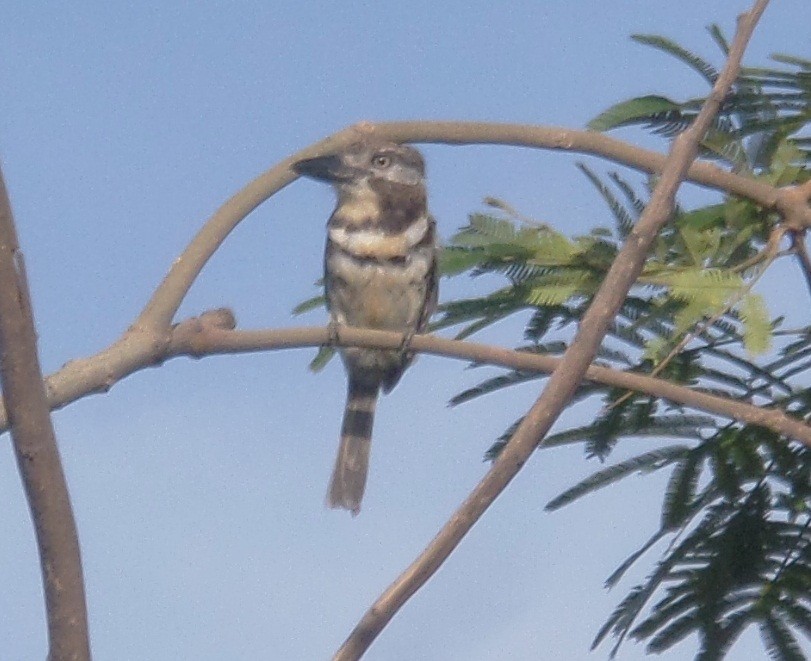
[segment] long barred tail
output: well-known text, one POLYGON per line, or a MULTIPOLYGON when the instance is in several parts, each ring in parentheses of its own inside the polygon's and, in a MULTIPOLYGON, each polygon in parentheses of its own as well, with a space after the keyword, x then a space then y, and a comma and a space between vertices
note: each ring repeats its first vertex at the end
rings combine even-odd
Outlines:
POLYGON ((375 409, 379 390, 379 384, 359 379, 350 373, 346 406, 341 430, 340 445, 327 497, 328 507, 348 509, 354 516, 359 513, 367 478, 371 440, 375 409))

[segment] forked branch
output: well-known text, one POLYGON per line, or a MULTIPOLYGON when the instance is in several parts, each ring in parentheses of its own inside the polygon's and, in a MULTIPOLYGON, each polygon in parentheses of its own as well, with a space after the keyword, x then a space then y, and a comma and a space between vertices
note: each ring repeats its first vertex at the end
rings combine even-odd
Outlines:
MULTIPOLYGON (((186 356, 197 358, 212 356, 323 346, 334 340, 328 327, 300 327, 254 330, 234 330, 235 320, 229 310, 218 309, 177 324, 158 340, 144 340, 138 333, 125 343, 115 345, 91 358, 72 361, 50 379, 49 406, 55 410, 89 394, 107 391, 121 380, 138 371, 161 364, 170 359, 186 356)), ((797 440, 811 447, 811 427, 778 409, 760 407, 741 400, 723 397, 647 375, 593 365, 586 372, 585 379, 597 383, 647 394, 714 415, 764 427, 790 439, 797 440)), ((560 365, 561 358, 551 355, 514 350, 467 341, 455 340, 429 335, 415 335, 410 346, 414 351, 472 362, 549 375, 560 365)), ((337 346, 395 349, 402 346, 403 336, 397 333, 349 327, 339 327, 337 346)), ((0 432, 6 429, 6 421, 1 421, 0 432)))

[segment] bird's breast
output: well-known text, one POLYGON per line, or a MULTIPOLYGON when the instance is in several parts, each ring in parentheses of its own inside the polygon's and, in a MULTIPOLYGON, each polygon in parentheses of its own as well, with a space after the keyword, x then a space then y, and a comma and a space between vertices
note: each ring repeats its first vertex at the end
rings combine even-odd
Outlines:
POLYGON ((423 216, 405 228, 402 232, 394 233, 387 233, 376 227, 359 229, 340 226, 332 227, 328 231, 329 239, 346 252, 359 258, 373 258, 379 260, 384 260, 408 256, 410 250, 420 243, 429 230, 430 221, 427 216, 423 216))
POLYGON ((326 261, 327 293, 330 310, 339 322, 355 326, 403 331, 415 327, 426 300, 430 272, 433 262, 433 248, 419 248, 411 251, 405 258, 394 260, 375 260, 359 257, 340 249, 328 251, 326 261))

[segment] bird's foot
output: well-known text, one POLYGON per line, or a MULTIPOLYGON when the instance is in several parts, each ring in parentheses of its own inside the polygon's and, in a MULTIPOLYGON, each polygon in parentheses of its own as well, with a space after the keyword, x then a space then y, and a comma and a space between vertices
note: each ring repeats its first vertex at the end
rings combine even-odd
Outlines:
POLYGON ((413 339, 417 332, 413 329, 406 332, 403 337, 397 352, 404 358, 408 356, 411 352, 411 344, 413 339))
POLYGON ((328 339, 327 346, 334 348, 338 345, 339 341, 339 334, 340 324, 331 318, 327 325, 328 333, 328 339))

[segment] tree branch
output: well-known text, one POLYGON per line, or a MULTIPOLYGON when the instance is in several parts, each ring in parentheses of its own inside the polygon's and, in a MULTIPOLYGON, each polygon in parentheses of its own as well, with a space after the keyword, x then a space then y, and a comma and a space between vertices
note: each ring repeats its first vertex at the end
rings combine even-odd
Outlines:
MULTIPOLYGON (((517 146, 565 151, 596 156, 645 172, 662 174, 666 159, 664 154, 640 148, 599 133, 554 127, 514 124, 466 122, 413 121, 405 122, 361 123, 344 129, 284 159, 244 187, 215 212, 176 261, 134 324, 135 329, 163 327, 170 324, 188 290, 207 262, 231 231, 254 209, 297 178, 290 165, 299 160, 336 151, 357 140, 359 136, 372 133, 381 138, 399 142, 436 143, 461 145, 484 144, 517 146)), ((706 161, 690 164, 684 177, 694 183, 752 200, 767 209, 774 209, 793 218, 795 222, 811 226, 811 208, 798 204, 797 196, 788 189, 777 188, 765 182, 725 171, 706 161)))
POLYGON ((792 246, 796 252, 795 253, 806 282, 810 294, 811 292, 811 261, 803 232, 793 231, 791 235, 792 246))
POLYGON ((742 56, 754 28, 769 0, 758 0, 752 10, 742 16, 724 68, 693 124, 674 141, 648 205, 614 261, 584 317, 572 343, 550 378, 541 396, 527 414, 491 468, 425 550, 373 604, 335 655, 335 661, 347 661, 359 659, 395 614, 420 587, 425 584, 450 555, 470 529, 518 473, 571 398, 594 358, 610 323, 642 269, 647 253, 657 234, 673 213, 676 192, 698 154, 698 147, 738 73, 742 56))
MULTIPOLYGON (((233 331, 235 321, 229 310, 213 310, 173 326, 164 338, 151 341, 132 341, 123 346, 115 345, 91 358, 73 361, 47 380, 50 406, 55 410, 88 395, 107 391, 118 381, 145 368, 159 365, 170 359, 185 356, 199 359, 207 356, 323 346, 333 340, 328 327, 303 327, 233 331)), ((643 393, 712 414, 767 428, 811 447, 811 427, 777 409, 760 407, 740 400, 713 395, 665 380, 592 364, 584 377, 596 383, 643 393)), ((561 357, 507 349, 473 342, 448 339, 430 335, 416 335, 410 346, 417 352, 525 371, 550 374, 561 364, 561 357)), ((339 327, 337 346, 394 349, 402 346, 403 336, 397 333, 349 327, 339 327)), ((7 420, 0 414, 0 433, 7 428, 7 420)))
MULTIPOLYGON (((657 378, 595 365, 590 365, 586 371, 585 380, 644 393, 709 413, 768 428, 780 434, 799 441, 811 447, 811 427, 777 409, 767 409, 739 400, 709 394, 657 378)), ((172 356, 184 355, 199 357, 209 355, 251 352, 279 348, 295 348, 324 345, 330 340, 330 329, 319 327, 248 331, 232 331, 191 320, 179 325, 167 349, 172 356)), ((418 352, 527 371, 551 374, 562 364, 562 358, 553 356, 506 349, 483 344, 442 338, 430 335, 416 335, 409 347, 418 352)), ((348 327, 339 327, 337 345, 394 350, 402 345, 402 334, 348 327)))
POLYGON ((46 602, 50 661, 89 661, 90 653, 85 596, 77 531, 47 403, 37 351, 35 330, 22 253, 19 248, 12 212, 3 177, 0 171, 0 379, 11 422, 11 438, 35 530, 46 602))

